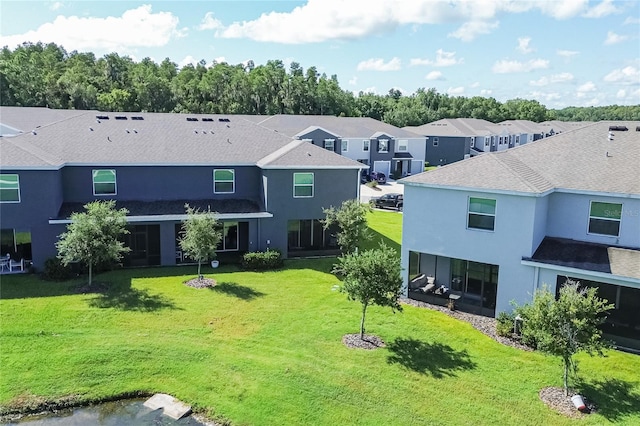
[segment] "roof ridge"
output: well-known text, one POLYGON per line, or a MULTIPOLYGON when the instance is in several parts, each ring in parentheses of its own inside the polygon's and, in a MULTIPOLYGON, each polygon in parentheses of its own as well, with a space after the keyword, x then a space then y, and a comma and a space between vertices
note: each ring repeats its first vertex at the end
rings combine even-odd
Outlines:
POLYGON ((303 143, 308 143, 301 140, 293 140, 277 150, 258 160, 256 164, 259 168, 267 165, 272 162, 280 158, 303 143))
POLYGON ((556 187, 548 179, 530 167, 518 158, 514 156, 507 150, 507 151, 498 152, 491 156, 497 161, 505 167, 524 184, 536 192, 542 192, 556 187), (528 175, 531 179, 527 179, 528 175))
MULTIPOLYGON (((18 149, 27 153, 43 161, 48 164, 53 166, 57 166, 63 163, 62 159, 40 148, 35 146, 28 141, 26 141, 26 144, 21 144, 15 143, 15 137, 11 138, 2 138, 4 143, 9 143, 18 149)), ((21 134, 26 136, 26 133, 21 134)))

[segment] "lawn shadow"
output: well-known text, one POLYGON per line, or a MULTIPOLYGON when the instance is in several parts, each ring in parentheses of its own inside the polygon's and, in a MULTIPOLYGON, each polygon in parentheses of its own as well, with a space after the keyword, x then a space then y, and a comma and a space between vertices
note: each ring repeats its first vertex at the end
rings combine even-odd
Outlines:
POLYGON ((617 379, 607 378, 607 379, 590 382, 581 381, 577 383, 577 387, 584 396, 595 403, 597 407, 597 413, 601 415, 612 422, 622 421, 625 416, 636 415, 640 413, 640 393, 634 391, 634 382, 617 379))
POLYGON ((165 309, 178 309, 172 301, 161 295, 152 294, 148 291, 131 288, 120 288, 113 288, 103 293, 98 294, 89 300, 89 306, 99 308, 112 308, 124 311, 129 311, 150 312, 165 309))
POLYGON ((428 343, 415 339, 406 339, 400 338, 387 345, 387 348, 391 353, 386 361, 390 364, 399 364, 406 368, 422 374, 429 374, 435 378, 442 378, 446 376, 455 376, 456 371, 470 370, 476 368, 477 364, 471 360, 467 350, 458 351, 447 345, 439 343, 428 343))
POLYGON ((265 295, 265 293, 255 290, 250 287, 245 286, 232 282, 223 282, 216 285, 212 287, 208 287, 210 290, 221 293, 236 297, 243 300, 251 300, 265 295))
POLYGON ((371 228, 368 228, 368 232, 370 236, 369 240, 361 241, 358 248, 361 250, 375 249, 379 248, 380 242, 385 242, 386 246, 392 248, 400 254, 401 247, 399 243, 384 235, 376 231, 371 228))

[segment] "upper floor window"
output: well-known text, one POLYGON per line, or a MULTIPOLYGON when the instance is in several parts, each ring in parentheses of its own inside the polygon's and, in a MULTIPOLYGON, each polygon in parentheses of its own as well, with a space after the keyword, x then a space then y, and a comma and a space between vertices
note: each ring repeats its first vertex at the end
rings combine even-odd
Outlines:
POLYGON ((294 198, 313 197, 314 193, 314 173, 293 173, 293 194, 294 198))
POLYGON ((475 137, 471 137, 470 140, 470 147, 473 148, 475 147, 475 137))
POLYGON ((19 178, 18 174, 0 174, 0 202, 13 203, 19 203, 20 200, 19 178))
POLYGON ((400 152, 407 152, 408 150, 408 140, 398 140, 398 144, 397 151, 400 152))
POLYGON ((471 197, 469 198, 468 213, 468 228, 475 229, 488 230, 493 231, 495 223, 496 199, 490 199, 471 197))
POLYGON ((341 151, 344 152, 348 152, 348 148, 349 142, 348 140, 342 140, 341 143, 341 151))
POLYGON ((387 153, 389 148, 389 141, 386 139, 382 139, 378 140, 378 152, 381 153, 387 153))
POLYGON ((363 150, 364 152, 368 152, 370 147, 370 140, 363 140, 363 150))
POLYGON ((324 148, 331 151, 334 151, 335 143, 335 139, 325 139, 324 142, 324 148))
POLYGON ((214 179, 214 193, 235 193, 235 173, 234 169, 215 169, 213 173, 214 179))
POLYGON ((490 142, 490 138, 489 137, 485 137, 485 147, 489 147, 490 142))
POLYGON ((622 213, 622 204, 598 202, 592 201, 590 207, 589 222, 588 233, 612 236, 619 236, 619 232, 622 213))
POLYGON ((116 176, 116 171, 112 169, 104 169, 102 170, 93 170, 92 174, 93 180, 93 195, 117 195, 116 176))
POLYGON ((434 137, 433 140, 433 146, 438 146, 439 144, 439 139, 438 137, 434 137))

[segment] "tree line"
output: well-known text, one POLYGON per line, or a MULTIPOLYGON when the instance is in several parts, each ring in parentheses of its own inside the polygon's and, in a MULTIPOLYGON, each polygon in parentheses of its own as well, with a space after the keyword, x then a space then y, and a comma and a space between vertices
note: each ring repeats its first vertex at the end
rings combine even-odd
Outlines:
POLYGON ((91 52, 69 52, 54 43, 24 43, 12 50, 5 46, 0 53, 0 104, 6 106, 44 106, 60 109, 94 109, 108 111, 182 112, 224 114, 288 114, 369 117, 400 127, 420 125, 445 118, 476 118, 496 122, 512 119, 530 120, 536 122, 555 119, 565 121, 640 120, 640 106, 571 107, 558 110, 548 109, 537 101, 517 98, 502 103, 493 98, 453 96, 439 93, 433 88, 421 88, 409 95, 404 95, 396 88, 383 95, 361 92, 357 94, 341 88, 336 75, 327 76, 314 66, 304 69, 298 62, 292 62, 287 70, 282 60, 269 60, 265 65, 257 65, 250 61, 245 64, 232 65, 225 62, 215 62, 208 66, 205 61, 180 67, 168 57, 158 64, 148 57, 136 62, 129 57, 111 53, 98 58, 91 52))

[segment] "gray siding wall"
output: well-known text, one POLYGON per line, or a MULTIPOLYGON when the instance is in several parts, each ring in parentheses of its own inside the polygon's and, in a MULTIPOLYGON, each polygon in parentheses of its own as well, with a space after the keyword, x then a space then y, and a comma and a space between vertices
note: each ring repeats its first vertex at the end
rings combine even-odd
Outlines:
POLYGON ((324 148, 324 139, 334 139, 334 152, 340 154, 341 152, 340 138, 337 136, 321 129, 316 129, 299 137, 302 139, 310 139, 314 145, 324 148))
POLYGON ((62 171, 62 179, 64 191, 64 202, 87 202, 98 199, 135 200, 142 201, 192 199, 191 200, 213 198, 222 199, 239 198, 260 201, 262 197, 260 190, 260 170, 254 166, 229 167, 225 166, 188 167, 184 166, 149 167, 137 166, 115 167, 103 166, 105 167, 65 167, 62 171), (113 196, 93 196, 92 171, 95 169, 116 169, 117 195, 113 196), (235 194, 214 194, 213 185, 213 170, 224 168, 235 169, 235 194))
POLYGON ((449 164, 464 159, 464 155, 469 153, 469 138, 461 137, 435 136, 431 136, 426 141, 427 146, 426 151, 426 161, 431 165, 435 166, 449 164), (434 146, 434 138, 438 138, 438 146, 434 146))
POLYGON ((270 241, 269 247, 280 249, 285 257, 287 253, 287 229, 289 220, 318 219, 324 219, 323 208, 334 206, 339 207, 343 201, 350 199, 356 199, 358 195, 359 177, 358 169, 346 170, 339 169, 323 170, 304 169, 274 170, 263 170, 267 182, 268 202, 267 210, 275 217, 260 220, 260 239, 257 249, 264 250, 267 245, 266 240, 270 241), (299 172, 314 172, 314 196, 310 198, 293 198, 293 174, 299 172))
POLYGON ((396 147, 395 146, 396 141, 393 137, 386 135, 382 136, 378 136, 377 138, 371 138, 370 149, 370 163, 372 166, 375 161, 391 161, 394 155, 396 147), (384 140, 388 140, 388 152, 379 152, 380 140, 384 140))

